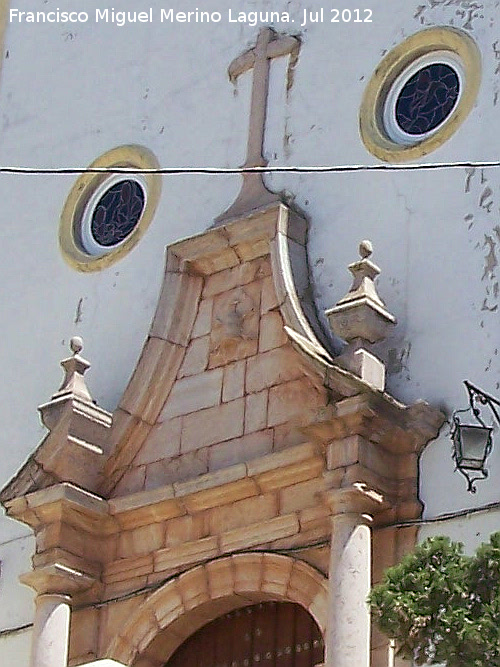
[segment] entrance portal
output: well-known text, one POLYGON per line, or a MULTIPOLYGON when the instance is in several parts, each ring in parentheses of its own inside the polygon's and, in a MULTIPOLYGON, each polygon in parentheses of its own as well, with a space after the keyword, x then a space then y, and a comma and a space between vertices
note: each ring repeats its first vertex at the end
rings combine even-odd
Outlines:
POLYGON ((188 639, 175 653, 165 667, 311 667, 323 663, 324 653, 323 639, 316 623, 309 613, 298 604, 286 602, 266 602, 236 610, 207 624, 188 639))

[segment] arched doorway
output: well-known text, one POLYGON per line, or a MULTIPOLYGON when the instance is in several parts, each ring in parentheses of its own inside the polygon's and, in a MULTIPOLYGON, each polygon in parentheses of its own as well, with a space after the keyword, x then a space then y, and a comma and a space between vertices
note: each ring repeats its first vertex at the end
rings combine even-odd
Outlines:
MULTIPOLYGON (((123 617, 118 632, 110 634, 104 655, 126 665, 137 667, 164 667, 180 648, 185 643, 202 628, 225 614, 259 603, 275 602, 296 604, 312 617, 323 635, 326 629, 328 614, 328 582, 323 574, 305 562, 283 555, 264 553, 243 553, 214 560, 188 570, 167 582, 138 605, 133 613, 123 617)), ((277 663, 279 667, 295 667, 304 663, 277 663)), ((260 662, 259 667, 272 667, 272 663, 260 662)))
POLYGON ((271 601, 237 609, 207 624, 186 640, 168 661, 165 667, 311 667, 323 663, 324 653, 323 638, 317 625, 312 617, 303 607, 296 603, 271 601))

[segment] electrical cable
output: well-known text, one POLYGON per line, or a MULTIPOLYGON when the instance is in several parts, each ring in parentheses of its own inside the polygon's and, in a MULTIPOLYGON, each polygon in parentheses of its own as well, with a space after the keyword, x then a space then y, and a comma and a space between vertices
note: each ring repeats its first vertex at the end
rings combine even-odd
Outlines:
POLYGON ((326 173, 373 172, 382 171, 397 172, 418 170, 423 171, 449 169, 462 169, 493 168, 500 167, 500 161, 461 161, 445 163, 388 164, 361 165, 363 164, 324 166, 320 165, 299 167, 295 166, 263 166, 234 168, 230 167, 171 167, 149 168, 142 169, 133 167, 69 167, 41 168, 22 166, 0 166, 0 173, 8 174, 49 175, 96 174, 135 174, 184 175, 231 175, 257 173, 294 173, 303 174, 326 173))
POLYGON ((448 521, 459 518, 463 518, 480 513, 484 513, 496 509, 500 509, 500 501, 496 501, 474 508, 470 508, 442 514, 434 517, 404 521, 391 524, 381 527, 381 528, 417 526, 421 526, 448 521))
POLYGON ((34 623, 29 623, 13 628, 9 628, 2 630, 0 630, 0 639, 7 636, 11 636, 22 632, 28 629, 33 627, 34 623))

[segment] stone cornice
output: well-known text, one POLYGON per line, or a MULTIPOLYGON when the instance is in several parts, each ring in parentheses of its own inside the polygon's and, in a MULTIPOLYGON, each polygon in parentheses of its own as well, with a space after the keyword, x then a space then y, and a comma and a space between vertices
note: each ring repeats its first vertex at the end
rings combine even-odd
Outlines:
POLYGON ((13 498, 20 497, 44 487, 63 482, 73 482, 95 491, 100 479, 99 475, 105 460, 105 451, 108 433, 112 420, 112 415, 89 400, 85 400, 71 393, 66 393, 43 405, 39 409, 51 429, 16 475, 4 488, 0 494, 0 502, 5 503, 13 498))
POLYGON ((369 488, 363 483, 355 483, 351 486, 327 491, 323 495, 331 510, 333 515, 344 514, 374 515, 380 513, 389 506, 383 495, 377 491, 369 488))
POLYGON ((20 576, 20 582, 35 590, 39 595, 48 593, 66 595, 70 597, 76 594, 87 590, 95 584, 95 579, 91 577, 79 570, 69 567, 62 563, 56 562, 51 564, 41 567, 20 576))
POLYGON ((4 502, 8 515, 28 525, 34 529, 38 529, 41 525, 64 521, 74 526, 102 535, 113 531, 113 527, 110 522, 108 503, 102 498, 72 484, 66 482, 32 492, 24 496, 8 500, 4 502))
POLYGON ((319 475, 324 467, 324 458, 317 446, 311 443, 305 443, 240 464, 200 476, 188 481, 167 485, 151 491, 145 491, 107 500, 69 483, 56 485, 5 502, 8 515, 36 529, 45 524, 61 521, 100 536, 113 534, 124 530, 186 514, 193 514, 214 507, 230 504, 239 498, 279 489, 319 475))
POLYGON ((325 443, 341 435, 345 430, 345 425, 354 420, 364 419, 368 437, 385 449, 395 454, 419 453, 428 441, 436 436, 445 419, 445 415, 425 402, 420 401, 409 407, 393 398, 390 394, 375 389, 368 386, 350 372, 337 367, 333 367, 328 370, 328 384, 334 392, 341 384, 344 396, 320 411, 314 420, 304 427, 304 431, 317 441, 325 443))

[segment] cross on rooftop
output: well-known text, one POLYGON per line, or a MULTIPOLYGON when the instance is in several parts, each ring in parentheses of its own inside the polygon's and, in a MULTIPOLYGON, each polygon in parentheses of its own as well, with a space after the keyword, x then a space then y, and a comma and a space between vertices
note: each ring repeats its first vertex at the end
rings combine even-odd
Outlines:
MULTIPOLYGON (((260 30, 255 47, 248 50, 233 61, 228 68, 229 79, 234 82, 240 75, 253 68, 253 76, 251 102, 246 161, 242 167, 246 168, 267 166, 267 162, 263 156, 263 149, 266 119, 269 84, 270 61, 274 58, 287 55, 296 54, 300 48, 300 42, 296 37, 285 35, 277 35, 271 28, 267 27, 260 30)), ((243 173, 243 182, 239 195, 232 205, 216 220, 216 224, 221 224, 228 219, 279 200, 278 196, 267 189, 264 183, 262 173, 243 173)))

